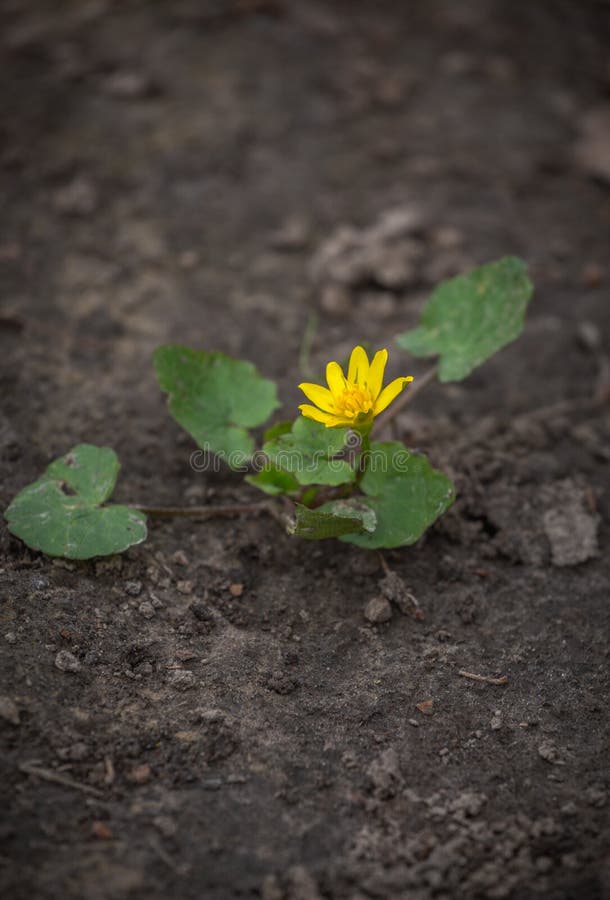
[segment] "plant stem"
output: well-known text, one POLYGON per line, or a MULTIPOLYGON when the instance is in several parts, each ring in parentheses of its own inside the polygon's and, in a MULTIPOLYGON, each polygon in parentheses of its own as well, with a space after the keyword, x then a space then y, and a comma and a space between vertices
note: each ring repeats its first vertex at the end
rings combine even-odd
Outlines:
POLYGON ((418 394, 430 383, 436 378, 438 371, 438 366, 434 365, 414 382, 413 387, 407 390, 403 391, 402 395, 396 400, 388 410, 377 419, 376 424, 376 431, 382 432, 387 426, 398 414, 403 408, 413 401, 418 394))
POLYGON ((304 378, 311 378, 313 375, 311 364, 311 352, 319 322, 318 316, 314 311, 309 315, 299 351, 299 368, 301 373, 304 378))
POLYGON ((151 516, 162 517, 173 517, 206 518, 221 516, 250 515, 268 514, 275 517, 277 512, 271 503, 263 503, 254 504, 234 504, 179 507, 155 507, 136 504, 130 504, 132 508, 151 516))
POLYGON ((356 482, 359 483, 365 473, 370 461, 371 449, 370 436, 369 432, 364 433, 360 432, 360 452, 357 461, 357 473, 356 482))

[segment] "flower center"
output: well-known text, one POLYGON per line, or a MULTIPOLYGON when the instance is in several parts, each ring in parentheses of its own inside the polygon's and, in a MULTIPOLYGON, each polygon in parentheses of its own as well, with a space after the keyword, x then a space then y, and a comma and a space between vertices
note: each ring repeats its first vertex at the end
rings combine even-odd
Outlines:
POLYGON ((374 401, 368 388, 363 388, 355 384, 346 382, 346 386, 342 394, 337 397, 335 401, 337 407, 346 417, 355 418, 362 415, 367 416, 372 413, 374 405, 374 401))

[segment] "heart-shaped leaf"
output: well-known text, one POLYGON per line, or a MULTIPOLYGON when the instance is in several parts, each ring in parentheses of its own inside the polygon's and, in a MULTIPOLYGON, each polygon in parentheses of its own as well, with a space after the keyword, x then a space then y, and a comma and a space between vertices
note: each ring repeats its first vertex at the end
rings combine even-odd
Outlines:
POLYGON ((300 490, 299 484, 295 477, 292 473, 281 470, 276 467, 271 463, 266 463, 268 464, 255 475, 249 475, 245 477, 245 481, 271 496, 275 496, 281 494, 286 494, 300 490))
POLYGON ((10 532, 20 538, 31 548, 53 556, 81 559, 118 553, 145 540, 147 532, 145 515, 138 511, 121 505, 101 506, 109 497, 114 489, 120 465, 114 450, 81 443, 67 454, 51 463, 41 478, 21 491, 6 510, 5 515, 10 532))
POLYGON ((327 428, 322 424, 301 416, 293 424, 290 432, 284 432, 264 444, 263 451, 272 461, 277 468, 287 472, 293 473, 300 485, 314 484, 336 486, 353 481, 356 473, 346 460, 333 458, 344 448, 350 432, 348 428, 327 428))
POLYGON ((262 377, 251 363, 231 358, 221 353, 209 353, 175 345, 159 347, 154 354, 155 371, 161 388, 169 394, 169 407, 171 415, 195 440, 202 449, 223 457, 231 468, 239 468, 252 456, 255 442, 247 430, 263 423, 279 405, 275 383, 262 377))
POLYGON ((398 344, 416 356, 439 355, 439 380, 445 382, 462 380, 498 350, 518 337, 523 328, 525 311, 534 289, 526 273, 526 264, 518 258, 507 257, 482 266, 465 275, 458 276, 443 283, 435 290, 424 308, 418 328, 404 333, 397 338, 398 344))
POLYGON ((373 533, 344 535, 343 540, 368 548, 390 548, 413 544, 436 519, 450 507, 455 498, 455 490, 448 477, 433 468, 424 456, 413 454, 398 442, 377 443, 372 442, 369 467, 361 479, 360 487, 365 496, 361 501, 376 513, 377 525, 373 533))

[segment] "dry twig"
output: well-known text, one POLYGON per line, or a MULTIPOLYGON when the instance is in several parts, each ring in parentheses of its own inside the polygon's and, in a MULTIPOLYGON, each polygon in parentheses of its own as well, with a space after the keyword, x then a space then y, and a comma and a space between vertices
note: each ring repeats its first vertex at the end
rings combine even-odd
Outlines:
POLYGON ((425 373, 414 381, 411 388, 403 392, 386 412, 380 415, 376 423, 375 432, 380 434, 391 423, 402 409, 414 400, 417 395, 432 381, 436 378, 439 366, 435 365, 425 373))
POLYGON ((75 781, 69 777, 45 768, 27 762, 19 765, 19 770, 25 774, 37 777, 43 780, 86 793, 96 797, 104 797, 103 793, 95 787, 75 781))
POLYGON ((481 675, 461 670, 457 674, 465 678, 479 682, 487 683, 495 685, 502 685, 507 684, 509 680, 507 676, 495 677, 481 675))

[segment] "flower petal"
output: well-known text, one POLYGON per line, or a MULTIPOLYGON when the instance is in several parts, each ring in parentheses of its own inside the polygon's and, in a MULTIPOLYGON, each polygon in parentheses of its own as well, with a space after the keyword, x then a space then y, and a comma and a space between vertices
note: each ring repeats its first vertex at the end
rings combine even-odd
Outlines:
POLYGON ((370 365, 368 377, 368 385, 370 393, 373 399, 377 398, 381 392, 383 381, 383 377, 388 357, 388 352, 386 348, 376 353, 370 365))
POLYGON ((299 410, 301 411, 302 415, 315 421, 323 423, 326 425, 328 420, 335 417, 309 404, 303 404, 299 406, 299 410))
POLYGON ((299 388, 310 401, 323 410, 327 412, 335 412, 333 397, 330 391, 326 387, 311 383, 300 383, 299 388))
POLYGON ((362 385, 367 380, 369 373, 369 361, 366 352, 362 346, 358 345, 353 350, 350 357, 348 372, 348 382, 362 385))
POLYGON ((351 426, 354 420, 338 416, 329 416, 324 424, 327 428, 332 427, 344 427, 351 426))
POLYGON ((382 391, 376 401, 374 410, 374 414, 377 415, 387 408, 390 404, 402 391, 405 386, 413 380, 412 376, 400 377, 395 379, 386 386, 382 391))
POLYGON ((343 392, 345 388, 345 378, 342 370, 340 366, 337 362, 329 362, 326 368, 326 378, 331 394, 335 397, 340 396, 343 392))

